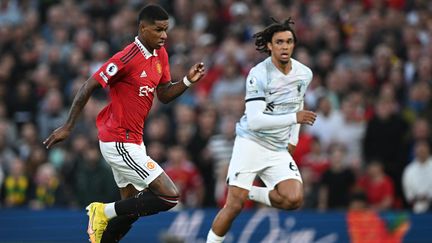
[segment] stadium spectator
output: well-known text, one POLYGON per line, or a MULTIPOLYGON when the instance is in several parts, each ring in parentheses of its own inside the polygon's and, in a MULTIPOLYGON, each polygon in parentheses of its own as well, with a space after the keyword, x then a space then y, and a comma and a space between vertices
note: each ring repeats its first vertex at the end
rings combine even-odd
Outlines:
POLYGON ((22 127, 19 139, 15 142, 15 146, 19 157, 24 160, 28 160, 32 149, 40 145, 40 141, 36 125, 32 123, 25 123, 22 127))
POLYGON ((4 135, 0 135, 0 163, 7 174, 13 165, 14 161, 17 156, 17 155, 14 150, 13 147, 8 144, 4 135))
POLYGON ((195 164, 203 178, 204 183, 205 186, 203 206, 215 206, 214 196, 214 192, 215 180, 214 175, 215 163, 212 159, 210 152, 207 147, 210 139, 215 133, 217 128, 216 129, 217 115, 216 110, 214 106, 209 104, 202 107, 197 113, 197 128, 189 143, 186 148, 192 160, 195 164))
POLYGON ((320 181, 323 173, 329 169, 330 163, 329 159, 326 152, 322 149, 322 145, 317 137, 313 137, 311 145, 311 151, 305 155, 302 159, 299 164, 300 169, 309 171, 308 178, 311 182, 316 183, 320 181))
POLYGON ((180 194, 180 201, 179 208, 190 208, 201 207, 203 203, 205 192, 203 183, 203 179, 199 171, 194 164, 194 163, 188 160, 188 156, 186 151, 182 146, 176 145, 171 147, 168 151, 168 160, 162 165, 167 174, 173 181, 176 185, 179 190, 180 194))
POLYGON ((347 159, 345 162, 347 162, 351 168, 357 168, 361 167, 361 162, 362 140, 364 136, 365 130, 365 125, 364 106, 363 102, 361 98, 361 93, 349 92, 342 102, 341 111, 342 121, 335 135, 335 143, 343 144, 345 146, 347 154, 346 153, 347 159), (360 97, 360 102, 357 102, 358 97, 360 97))
POLYGON ((26 169, 24 161, 18 158, 16 158, 11 162, 11 166, 9 171, 6 175, 4 181, 3 188, 2 190, 3 194, 2 199, 3 197, 4 206, 9 207, 14 207, 25 206, 29 199, 30 192, 31 182, 30 178, 26 175, 26 169))
POLYGON ((429 144, 425 141, 418 141, 415 147, 415 157, 413 161, 407 165, 403 172, 403 179, 402 177, 404 193, 407 200, 412 209, 416 213, 422 213, 427 211, 431 209, 432 197, 432 158, 430 154, 430 149, 429 144))
POLYGON ((407 132, 408 125, 397 111, 397 106, 393 97, 379 97, 375 106, 375 116, 368 122, 363 143, 363 155, 366 162, 367 163, 373 160, 378 160, 382 162, 385 172, 391 177, 394 182, 395 188, 397 195, 402 195, 401 182, 402 171, 408 157, 407 139, 408 135, 407 132))
POLYGON ((41 108, 38 114, 37 119, 39 130, 38 134, 43 138, 48 136, 54 129, 60 126, 67 117, 67 112, 64 107, 63 103, 62 96, 59 90, 51 89, 45 96, 45 97, 41 102, 41 108))
POLYGON ((223 206, 226 200, 227 188, 226 182, 226 178, 229 162, 230 161, 235 138, 235 128, 237 120, 233 115, 222 117, 220 123, 219 132, 212 136, 211 136, 207 145, 207 149, 214 164, 213 176, 215 179, 214 193, 215 203, 219 206, 223 206))
POLYGON ((335 144, 330 149, 330 168, 323 173, 319 186, 318 207, 320 210, 337 209, 346 209, 348 206, 352 188, 354 187, 355 181, 355 176, 353 172, 346 162, 346 150, 343 145, 339 145, 335 144))
POLYGON ((33 181, 29 198, 30 198, 29 204, 30 208, 35 209, 42 209, 51 207, 56 206, 65 206, 65 199, 63 195, 62 185, 59 177, 54 167, 50 163, 46 163, 38 167, 35 177, 33 181))
POLYGON ((366 169, 366 173, 357 180, 357 184, 359 188, 361 188, 366 195, 368 204, 370 208, 378 210, 378 211, 387 210, 394 208, 396 200, 395 196, 395 192, 393 182, 391 178, 385 174, 382 164, 377 161, 375 161, 368 164, 366 169))
POLYGON ((110 169, 107 166, 105 161, 100 154, 96 145, 92 144, 88 144, 82 151, 82 156, 76 158, 80 160, 73 163, 77 166, 73 179, 76 198, 80 207, 84 207, 94 201, 107 202, 115 201, 119 199, 119 193, 112 188, 115 188, 115 182, 110 169))
POLYGON ((34 91, 30 82, 26 81, 21 81, 14 87, 14 91, 11 93, 9 93, 9 99, 7 100, 8 104, 8 108, 9 116, 16 125, 20 129, 22 124, 29 122, 36 122, 36 117, 38 113, 37 106, 36 98, 34 96, 34 91))
POLYGON ((409 159, 411 160, 415 157, 415 153, 414 149, 417 142, 422 141, 426 141, 431 147, 432 145, 432 136, 430 124, 427 122, 429 121, 424 118, 419 118, 414 121, 414 122, 411 127, 411 131, 409 141, 409 159))
POLYGON ((38 146, 33 147, 31 150, 27 160, 26 161, 26 171, 28 176, 33 180, 37 171, 38 167, 47 162, 48 162, 48 157, 47 152, 39 143, 38 146))
POLYGON ((341 112, 338 109, 334 108, 332 103, 329 97, 323 96, 318 100, 317 113, 317 119, 313 127, 307 127, 307 131, 318 138, 322 146, 323 150, 328 150, 329 146, 336 141, 336 135, 338 132, 340 127, 342 126, 343 120, 341 112))

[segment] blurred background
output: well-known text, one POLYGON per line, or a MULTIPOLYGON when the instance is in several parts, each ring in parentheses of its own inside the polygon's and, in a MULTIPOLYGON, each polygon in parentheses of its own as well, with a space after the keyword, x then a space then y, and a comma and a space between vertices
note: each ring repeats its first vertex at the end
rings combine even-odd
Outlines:
MULTIPOLYGON (((302 127, 300 138, 294 157, 301 170, 304 182, 305 200, 302 211, 322 212, 370 210, 374 212, 400 212, 430 215, 432 198, 431 124, 432 120, 432 2, 427 0, 206 0, 169 0, 151 1, 129 0, 63 0, 0 0, 0 217, 14 208, 29 210, 81 210, 92 201, 113 201, 120 198, 110 169, 99 152, 95 119, 98 113, 108 102, 106 90, 99 89, 88 102, 70 138, 49 150, 45 149, 42 142, 53 130, 63 123, 77 89, 112 55, 131 42, 137 33, 137 13, 144 4, 158 3, 170 13, 170 27, 167 48, 173 80, 181 80, 193 63, 204 61, 208 73, 200 82, 175 101, 163 106, 156 99, 151 113, 145 124, 144 139, 149 156, 161 164, 178 186, 182 196, 178 211, 223 207, 226 194, 225 176, 235 136, 235 124, 244 112, 244 81, 249 69, 266 57, 256 51, 252 35, 271 23, 271 16, 281 21, 292 16, 298 41, 293 57, 311 68, 315 76, 306 94, 305 106, 319 114, 313 127, 302 127)), ((246 207, 256 211, 260 206, 251 202, 246 207)))

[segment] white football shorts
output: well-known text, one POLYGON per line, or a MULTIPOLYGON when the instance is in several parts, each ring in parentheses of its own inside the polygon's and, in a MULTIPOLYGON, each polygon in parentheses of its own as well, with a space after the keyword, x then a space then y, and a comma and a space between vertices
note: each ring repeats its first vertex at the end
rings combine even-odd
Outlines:
POLYGON ((236 186, 247 190, 251 189, 254 179, 258 175, 268 188, 272 189, 281 181, 289 179, 295 179, 303 182, 299 171, 297 165, 288 151, 276 151, 270 150, 249 139, 244 138, 237 136, 235 140, 232 157, 230 162, 227 177, 228 185, 236 186))
POLYGON ((159 164, 149 157, 146 152, 146 149, 143 143, 140 145, 132 143, 114 142, 105 142, 99 141, 100 149, 104 158, 111 167, 116 182, 119 188, 123 188, 130 184, 132 184, 136 189, 140 191, 148 187, 148 185, 160 175, 163 171, 159 164))

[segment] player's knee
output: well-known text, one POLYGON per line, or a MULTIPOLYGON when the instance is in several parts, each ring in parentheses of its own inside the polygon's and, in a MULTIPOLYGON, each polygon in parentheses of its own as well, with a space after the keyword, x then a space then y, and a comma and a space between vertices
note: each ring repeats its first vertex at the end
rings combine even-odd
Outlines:
POLYGON ((179 198, 180 196, 180 195, 179 191, 175 185, 173 185, 173 186, 169 188, 169 190, 165 195, 169 197, 175 198, 179 198))
POLYGON ((243 195, 244 194, 231 194, 228 199, 225 205, 225 209, 226 208, 234 214, 239 214, 242 210, 244 206, 244 203, 247 199, 247 194, 243 195))
POLYGON ((177 205, 179 200, 179 195, 175 193, 168 195, 157 195, 150 191, 142 191, 137 196, 137 198, 141 200, 138 207, 139 215, 142 216, 150 215, 155 214, 162 211, 167 211, 177 205))
POLYGON ((174 207, 178 204, 179 200, 179 195, 169 196, 162 195, 158 195, 159 199, 160 197, 161 207, 161 211, 167 211, 174 207))
POLYGON ((231 213, 235 215, 237 215, 242 211, 244 203, 240 201, 230 201, 232 202, 227 202, 225 206, 226 210, 227 210, 231 213))
POLYGON ((285 196, 284 197, 283 203, 282 205, 283 209, 288 210, 292 210, 297 209, 301 207, 303 203, 303 195, 300 193, 292 193, 294 194, 289 194, 285 196))
POLYGON ((180 193, 179 193, 177 188, 175 186, 170 189, 170 192, 165 195, 158 195, 158 196, 161 200, 165 206, 163 207, 163 211, 166 211, 174 207, 178 204, 180 197, 180 193))

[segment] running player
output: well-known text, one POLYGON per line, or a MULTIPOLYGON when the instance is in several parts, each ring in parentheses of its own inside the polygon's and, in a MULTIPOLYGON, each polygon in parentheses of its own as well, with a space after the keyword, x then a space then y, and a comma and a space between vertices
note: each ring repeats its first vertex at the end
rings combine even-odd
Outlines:
POLYGON ((288 19, 281 23, 273 19, 274 23, 254 35, 257 51, 268 53, 269 57, 251 69, 246 81, 245 114, 240 120, 236 129, 237 136, 235 142, 227 176, 228 187, 228 194, 226 203, 216 216, 207 237, 207 243, 222 242, 233 221, 241 211, 244 203, 248 198, 261 203, 281 209, 290 210, 298 208, 302 203, 303 197, 302 180, 295 162, 290 154, 297 144, 300 124, 312 125, 316 118, 316 113, 309 111, 303 110, 303 99, 307 88, 312 79, 312 73, 309 68, 291 57, 296 41, 295 33, 291 27, 292 21, 288 19), (267 187, 251 186, 256 176, 261 178, 267 187))
POLYGON ((81 87, 74 99, 66 122, 52 133, 44 142, 47 148, 67 138, 71 132, 78 117, 94 90, 100 87, 109 87, 110 102, 98 115, 96 123, 100 142, 100 149, 102 154, 111 167, 122 197, 121 201, 106 204, 96 202, 91 204, 87 207, 89 218, 88 234, 91 242, 118 242, 129 230, 138 217, 155 214, 159 212, 168 210, 178 203, 179 194, 174 184, 159 165, 148 156, 142 139, 144 122, 150 110, 156 92, 160 102, 167 103, 179 96, 193 83, 198 81, 203 77, 205 69, 201 62, 192 66, 183 80, 175 83, 171 82, 167 51, 163 47, 166 41, 169 21, 167 12, 158 5, 147 5, 140 11, 138 19, 139 23, 138 35, 133 42, 112 57, 91 77, 81 87))

